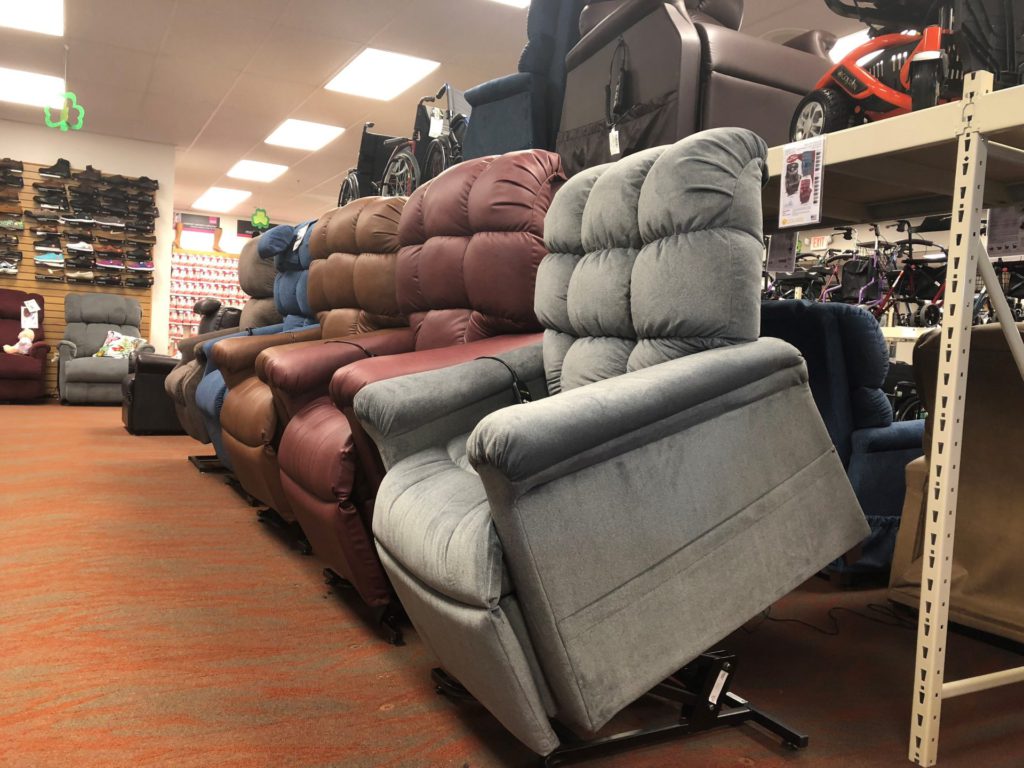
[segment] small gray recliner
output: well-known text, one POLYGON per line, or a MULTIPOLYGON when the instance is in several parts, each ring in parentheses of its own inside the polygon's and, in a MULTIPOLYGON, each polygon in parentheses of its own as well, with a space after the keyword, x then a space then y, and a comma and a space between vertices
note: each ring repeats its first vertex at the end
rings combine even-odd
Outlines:
POLYGON ((376 498, 373 530, 380 557, 419 635, 450 674, 526 745, 543 756, 560 748, 553 720, 589 738, 619 711, 694 661, 715 644, 864 538, 868 527, 808 389, 806 366, 796 349, 776 339, 758 338, 762 237, 761 192, 766 146, 750 131, 730 128, 709 131, 577 174, 557 193, 545 220, 548 254, 538 271, 535 306, 546 333, 542 344, 447 369, 371 383, 355 397, 354 410, 380 448, 388 471, 376 498), (521 387, 533 392, 534 402, 514 404, 521 387))
MULTIPOLYGON (((61 404, 122 404, 121 381, 129 372, 129 358, 93 357, 105 341, 108 331, 116 331, 128 336, 140 337, 142 312, 137 300, 121 296, 100 294, 67 294, 64 301, 66 327, 64 336, 58 345, 58 385, 61 404)), ((138 351, 155 351, 149 343, 140 346, 138 351)))

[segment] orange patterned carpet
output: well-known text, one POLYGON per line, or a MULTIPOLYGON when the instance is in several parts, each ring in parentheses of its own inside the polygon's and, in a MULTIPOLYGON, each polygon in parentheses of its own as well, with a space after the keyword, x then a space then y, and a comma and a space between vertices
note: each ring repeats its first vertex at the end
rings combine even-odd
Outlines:
MULTIPOLYGON (((326 590, 316 560, 291 552, 255 520, 255 514, 216 476, 198 474, 184 458, 200 446, 186 437, 132 437, 122 429, 119 409, 0 405, 3 478, 0 485, 0 766, 6 768, 346 766, 518 768, 537 764, 534 758, 477 706, 438 697, 428 679, 431 659, 410 628, 404 648, 387 645, 365 622, 365 615, 326 590)), ((748 727, 591 761, 593 768, 653 768, 659 766, 774 768, 793 765, 816 767, 905 766, 914 633, 843 615, 840 635, 828 638, 796 624, 765 622, 722 643, 741 654, 737 691, 811 735, 811 748, 792 754, 748 727)), ((946 706, 940 766, 1019 768, 1024 765, 1024 688, 1018 686, 954 700, 946 706)), ((819 581, 786 598, 773 612, 824 625, 827 607, 842 604, 862 610, 867 603, 885 601, 881 592, 836 593, 819 581)), ((1019 657, 961 636, 951 640, 951 674, 977 673, 1022 663, 1019 657)), ((654 713, 645 704, 623 718, 632 722, 654 713)))

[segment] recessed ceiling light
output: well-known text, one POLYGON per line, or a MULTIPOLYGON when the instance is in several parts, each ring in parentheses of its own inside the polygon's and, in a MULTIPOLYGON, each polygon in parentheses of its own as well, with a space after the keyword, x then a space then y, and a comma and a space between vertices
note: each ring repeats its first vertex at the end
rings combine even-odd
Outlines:
POLYGON ((0 100, 29 106, 61 108, 63 104, 63 94, 65 90, 65 81, 58 77, 0 67, 0 100))
POLYGON ((284 165, 248 160, 243 159, 237 162, 227 173, 227 177, 260 182, 270 182, 275 180, 288 170, 288 166, 284 165))
POLYGON ((371 48, 367 48, 363 51, 335 76, 324 88, 330 90, 385 101, 391 100, 428 75, 440 66, 439 62, 371 48))
POLYGON ((338 137, 344 132, 344 128, 325 124, 293 119, 287 119, 264 141, 269 144, 313 151, 319 150, 338 137))
POLYGON ((512 6, 518 8, 525 8, 530 5, 531 0, 493 0, 496 2, 506 5, 512 6))
POLYGON ((193 203, 193 208, 198 210, 227 213, 251 196, 251 191, 217 187, 211 187, 193 203))
POLYGON ((56 36, 64 36, 64 0, 22 0, 18 2, 3 2, 0 14, 0 27, 5 27, 56 36))

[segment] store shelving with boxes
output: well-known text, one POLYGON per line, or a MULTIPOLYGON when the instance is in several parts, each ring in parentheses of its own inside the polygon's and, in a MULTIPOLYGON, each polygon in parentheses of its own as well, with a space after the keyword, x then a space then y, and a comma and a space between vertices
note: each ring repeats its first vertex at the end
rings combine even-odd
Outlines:
POLYGON ((199 317, 193 310, 196 301, 205 298, 218 299, 224 307, 242 307, 249 297, 240 287, 238 281, 238 256, 221 252, 198 251, 176 248, 172 251, 169 326, 169 354, 177 354, 177 341, 197 333, 199 317))

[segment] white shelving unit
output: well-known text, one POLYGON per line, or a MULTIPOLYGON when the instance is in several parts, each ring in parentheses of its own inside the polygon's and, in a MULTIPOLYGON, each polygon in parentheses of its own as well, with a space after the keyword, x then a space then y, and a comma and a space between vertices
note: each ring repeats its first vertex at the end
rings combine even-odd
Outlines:
MULTIPOLYGON (((992 75, 982 72, 967 74, 962 101, 828 135, 824 150, 823 225, 854 224, 952 211, 952 218, 932 446, 909 753, 909 759, 922 767, 936 765, 942 700, 1024 680, 1024 667, 956 681, 945 680, 945 658, 965 394, 967 389, 973 300, 976 278, 980 273, 1022 377, 1024 373, 1024 345, 981 237, 982 209, 1015 204, 1024 200, 1024 86, 992 92, 992 75)), ((777 221, 780 177, 784 169, 783 148, 774 146, 768 153, 770 180, 764 196, 766 221, 777 221)))

